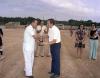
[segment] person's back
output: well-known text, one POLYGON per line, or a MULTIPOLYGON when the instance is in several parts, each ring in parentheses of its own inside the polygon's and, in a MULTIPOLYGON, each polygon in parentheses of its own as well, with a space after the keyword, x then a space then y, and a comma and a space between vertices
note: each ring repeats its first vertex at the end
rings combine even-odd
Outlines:
POLYGON ((40 55, 42 57, 44 57, 46 51, 47 57, 48 55, 48 54, 46 50, 47 48, 47 46, 44 46, 42 43, 46 41, 47 43, 48 41, 48 33, 47 35, 48 31, 47 33, 47 27, 44 25, 40 26, 42 25, 38 25, 36 30, 37 32, 38 37, 39 35, 39 39, 36 40, 37 43, 35 56, 38 57, 40 55))
MULTIPOLYGON (((43 42, 49 42, 48 33, 48 31, 47 26, 43 25, 42 28, 41 34, 43 37, 43 42)), ((47 46, 44 45, 44 49, 43 51, 44 51, 42 55, 46 55, 48 58, 50 55, 50 49, 49 45, 45 45, 47 46)))
POLYGON ((47 32, 47 27, 44 25, 43 24, 41 31, 41 35, 44 35, 45 33, 46 30, 47 32))
POLYGON ((40 33, 42 29, 41 25, 38 25, 36 29, 37 33, 40 33))

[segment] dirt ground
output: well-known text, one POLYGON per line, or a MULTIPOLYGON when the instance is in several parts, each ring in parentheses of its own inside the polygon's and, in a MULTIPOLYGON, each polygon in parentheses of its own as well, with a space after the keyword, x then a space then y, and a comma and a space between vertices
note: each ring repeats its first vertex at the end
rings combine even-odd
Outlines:
MULTIPOLYGON (((98 52, 98 57, 96 61, 90 61, 88 58, 89 49, 89 45, 87 42, 86 47, 84 51, 83 58, 81 60, 76 58, 76 49, 74 47, 74 37, 75 36, 71 37, 70 38, 69 31, 64 30, 66 31, 62 31, 62 40, 61 57, 61 77, 59 78, 100 78, 100 47, 99 45, 98 52)), ((24 67, 24 62, 22 49, 23 35, 23 31, 25 30, 21 29, 4 29, 4 45, 5 59, 0 60, 0 78, 25 78, 24 75, 23 71, 24 67)), ((50 67, 51 61, 50 57, 36 57, 35 59, 33 73, 35 77, 36 78, 49 78, 48 71, 50 71, 50 67)))

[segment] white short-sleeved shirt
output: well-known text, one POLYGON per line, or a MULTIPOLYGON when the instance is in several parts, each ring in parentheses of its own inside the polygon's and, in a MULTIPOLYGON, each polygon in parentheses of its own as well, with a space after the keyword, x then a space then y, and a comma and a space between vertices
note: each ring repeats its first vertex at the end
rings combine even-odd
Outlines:
POLYGON ((54 40, 55 39, 56 39, 56 43, 62 42, 61 41, 61 36, 60 31, 55 25, 51 28, 49 28, 48 37, 49 35, 49 42, 54 40))
POLYGON ((24 35, 23 47, 28 50, 33 50, 33 49, 35 45, 35 40, 33 36, 36 34, 36 30, 34 29, 33 28, 30 24, 29 26, 27 26, 25 30, 24 35))

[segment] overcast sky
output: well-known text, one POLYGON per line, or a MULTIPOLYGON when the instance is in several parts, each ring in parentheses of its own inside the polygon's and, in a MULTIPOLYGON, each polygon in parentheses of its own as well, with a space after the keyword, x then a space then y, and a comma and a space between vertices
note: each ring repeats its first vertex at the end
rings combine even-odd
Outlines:
POLYGON ((58 20, 66 20, 70 19, 83 20, 88 20, 90 19, 97 22, 100 22, 100 0, 0 0, 0 16, 15 17, 21 16, 22 17, 33 16, 31 17, 42 18, 42 20, 44 16, 44 19, 53 18, 57 19, 58 20))

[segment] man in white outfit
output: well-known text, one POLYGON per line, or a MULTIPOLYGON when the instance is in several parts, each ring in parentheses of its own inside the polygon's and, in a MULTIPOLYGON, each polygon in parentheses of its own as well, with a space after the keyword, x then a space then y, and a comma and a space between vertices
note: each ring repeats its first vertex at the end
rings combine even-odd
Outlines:
POLYGON ((32 74, 32 71, 34 59, 34 54, 35 44, 36 34, 36 30, 35 30, 37 25, 37 21, 35 18, 30 25, 26 27, 24 34, 24 38, 23 47, 23 51, 25 63, 25 69, 24 67, 25 75, 26 77, 30 78, 34 78, 32 74))

